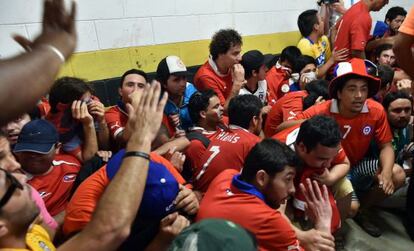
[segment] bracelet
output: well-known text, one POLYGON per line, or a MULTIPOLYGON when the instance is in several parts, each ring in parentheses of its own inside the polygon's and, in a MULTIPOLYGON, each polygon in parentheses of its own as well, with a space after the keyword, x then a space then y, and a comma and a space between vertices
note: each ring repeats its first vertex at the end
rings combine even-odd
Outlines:
POLYGON ((55 53, 61 61, 63 63, 65 63, 66 60, 62 52, 60 51, 55 47, 49 44, 43 44, 40 46, 48 49, 55 53))
POLYGON ((136 151, 128 151, 130 152, 126 152, 124 156, 123 157, 123 158, 132 157, 140 157, 145 159, 149 161, 150 161, 150 155, 144 152, 136 151))

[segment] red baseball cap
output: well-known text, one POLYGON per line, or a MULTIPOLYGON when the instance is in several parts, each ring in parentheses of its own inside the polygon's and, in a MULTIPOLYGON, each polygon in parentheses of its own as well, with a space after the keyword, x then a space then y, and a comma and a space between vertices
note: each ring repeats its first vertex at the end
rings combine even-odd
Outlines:
MULTIPOLYGON (((372 69, 377 69, 376 65, 370 61, 357 58, 353 58, 346 62, 342 62, 338 63, 334 70, 334 74, 335 78, 330 82, 329 87, 329 93, 332 98, 337 98, 337 91, 347 80, 357 78, 362 78, 367 80, 368 86, 368 98, 374 96, 379 90, 381 82, 379 78, 375 77, 375 76, 379 75, 375 73, 371 76, 368 72, 372 71, 372 69)), ((377 70, 374 71, 377 72, 377 70)))

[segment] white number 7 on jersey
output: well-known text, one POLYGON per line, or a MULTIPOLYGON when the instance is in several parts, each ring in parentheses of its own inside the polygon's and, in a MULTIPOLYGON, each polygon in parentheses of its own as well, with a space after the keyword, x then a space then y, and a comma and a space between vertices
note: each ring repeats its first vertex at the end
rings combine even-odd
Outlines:
POLYGON ((196 177, 196 180, 199 180, 200 178, 205 172, 207 168, 211 162, 220 152, 220 147, 218 146, 213 146, 208 150, 212 153, 206 162, 203 166, 201 171, 200 172, 196 177))
POLYGON ((351 130, 352 127, 349 125, 344 125, 345 126, 343 126, 345 130, 346 128, 346 131, 343 136, 343 139, 345 139, 351 130))

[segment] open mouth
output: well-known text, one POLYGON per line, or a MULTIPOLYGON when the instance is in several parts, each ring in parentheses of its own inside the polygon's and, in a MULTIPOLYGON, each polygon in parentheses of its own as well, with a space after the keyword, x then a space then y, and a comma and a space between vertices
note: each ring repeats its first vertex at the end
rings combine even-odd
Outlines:
POLYGON ((8 137, 9 141, 17 141, 18 137, 19 134, 8 134, 8 137))

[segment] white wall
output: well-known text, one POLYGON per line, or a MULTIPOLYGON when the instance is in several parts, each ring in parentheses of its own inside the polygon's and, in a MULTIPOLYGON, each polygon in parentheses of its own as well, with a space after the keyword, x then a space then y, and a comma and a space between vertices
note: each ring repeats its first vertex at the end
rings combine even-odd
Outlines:
MULTIPOLYGON (((298 14, 304 10, 316 7, 315 0, 78 0, 77 26, 79 41, 77 49, 78 52, 135 46, 159 44, 204 39, 210 38, 213 33, 221 28, 232 27, 237 29, 243 35, 251 35, 273 33, 297 30, 296 21, 298 14)), ((14 54, 21 50, 17 44, 11 39, 11 34, 16 33, 32 38, 39 32, 43 0, 1 0, 0 5, 0 57, 3 58, 14 54)), ((388 6, 400 5, 408 9, 411 4, 409 0, 390 0, 391 4, 388 6)), ((373 14, 375 20, 377 16, 382 20, 388 7, 383 12, 373 14)))

